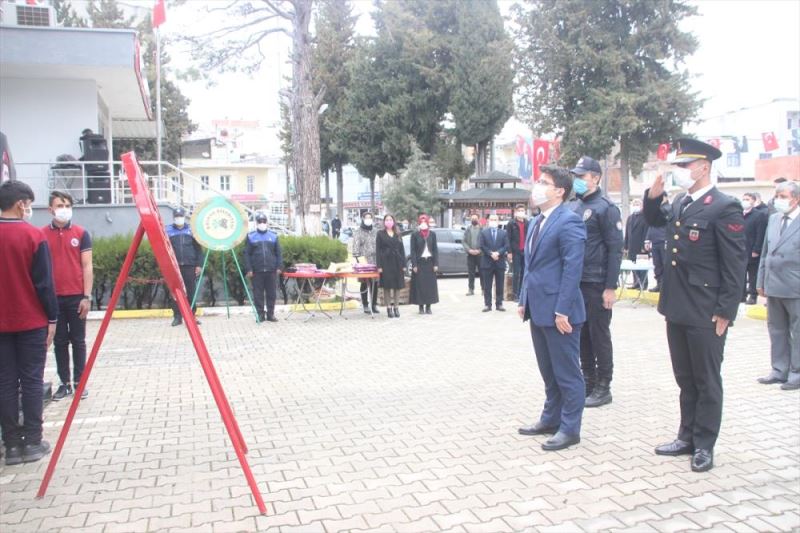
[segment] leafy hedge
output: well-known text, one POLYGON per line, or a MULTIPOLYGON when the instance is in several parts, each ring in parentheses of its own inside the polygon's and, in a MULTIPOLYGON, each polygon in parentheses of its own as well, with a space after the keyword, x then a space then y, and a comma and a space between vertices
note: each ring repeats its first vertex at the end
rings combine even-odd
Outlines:
MULTIPOLYGON (((160 272, 149 242, 145 239, 139 249, 133 264, 128 282, 121 295, 119 307, 126 309, 165 308, 169 306, 168 292, 161 282, 160 272)), ((93 239, 94 297, 97 308, 102 309, 112 292, 132 239, 131 234, 93 239)), ((332 262, 343 262, 347 256, 346 246, 337 240, 326 237, 303 237, 281 236, 280 240, 285 268, 296 263, 313 263, 325 269, 332 262)), ((224 303, 224 286, 222 273, 223 253, 210 253, 203 277, 203 287, 198 297, 199 302, 212 306, 224 303)), ((225 253, 225 271, 227 275, 229 298, 240 305, 246 303, 246 293, 231 254, 225 253)), ((244 272, 244 242, 233 250, 244 272)), ((287 287, 282 286, 285 300, 287 287)))

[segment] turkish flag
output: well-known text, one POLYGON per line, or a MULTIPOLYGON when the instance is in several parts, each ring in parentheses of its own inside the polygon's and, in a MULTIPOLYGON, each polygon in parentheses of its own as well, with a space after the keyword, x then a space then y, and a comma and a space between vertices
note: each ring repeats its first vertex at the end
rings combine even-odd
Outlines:
POLYGON ((670 149, 670 143, 663 143, 658 145, 657 155, 657 159, 663 161, 667 160, 670 149))
POLYGON ((550 141, 539 139, 535 139, 533 143, 533 180, 538 181, 540 174, 540 166, 548 163, 549 159, 550 141))
POLYGON ((713 138, 708 140, 708 144, 718 149, 720 148, 721 142, 719 138, 713 138))
POLYGON ((152 17, 152 25, 154 29, 157 28, 166 21, 165 0, 156 0, 155 4, 153 8, 152 17))
POLYGON ((776 150, 779 148, 778 142, 773 132, 766 132, 762 134, 762 139, 765 151, 768 152, 776 150))

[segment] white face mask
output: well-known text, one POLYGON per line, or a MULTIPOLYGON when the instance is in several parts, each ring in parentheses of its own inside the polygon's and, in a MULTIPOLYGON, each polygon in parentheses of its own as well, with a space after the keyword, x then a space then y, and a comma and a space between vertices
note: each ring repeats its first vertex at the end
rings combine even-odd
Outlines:
POLYGON ((179 226, 183 226, 185 223, 185 217, 176 217, 174 220, 175 225, 179 226))
POLYGON ((265 231, 268 229, 268 224, 266 223, 258 223, 256 226, 258 231, 264 232, 265 231))
POLYGON ((488 223, 489 227, 492 228, 497 228, 498 226, 498 221, 494 220, 490 220, 488 223))
POLYGON ((636 205, 631 207, 631 213, 635 214, 640 212, 641 210, 641 206, 636 205))
POLYGON ((368 227, 371 227, 373 224, 373 219, 371 218, 367 218, 363 219, 363 224, 368 227))
POLYGON ((33 210, 31 206, 26 206, 24 207, 23 216, 23 220, 29 220, 32 218, 33 214, 33 210))
POLYGON ((548 201, 547 192, 548 186, 544 184, 538 183, 533 186, 531 193, 531 198, 535 206, 540 206, 548 201))
POLYGON ((523 211, 520 211, 516 212, 516 218, 520 219, 524 219, 525 217, 525 212, 523 211))
POLYGON ((692 177, 692 173, 691 169, 678 167, 671 171, 673 176, 673 179, 676 185, 684 189, 689 189, 695 184, 695 180, 692 177))
POLYGON ((56 220, 60 222, 65 223, 70 221, 72 217, 72 208, 66 207, 61 207, 63 208, 58 208, 54 210, 54 215, 56 220))
POLYGON ((419 224, 419 229, 424 231, 428 229, 428 224, 423 222, 419 224))
POLYGON ((783 198, 775 197, 773 204, 776 210, 784 214, 788 213, 793 210, 790 202, 790 199, 786 198, 783 198))
POLYGON ((753 202, 749 200, 742 200, 742 205, 744 210, 748 210, 752 208, 753 206, 753 202))

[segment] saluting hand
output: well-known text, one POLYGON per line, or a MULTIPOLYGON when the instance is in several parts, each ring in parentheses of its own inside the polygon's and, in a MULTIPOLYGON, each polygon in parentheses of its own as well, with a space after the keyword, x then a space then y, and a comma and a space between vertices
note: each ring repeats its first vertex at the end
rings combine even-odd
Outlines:
POLYGON ((722 336, 725 332, 730 322, 729 319, 714 315, 711 321, 716 323, 716 332, 717 336, 722 336))
POLYGON ((656 176, 656 177, 653 183, 649 189, 648 196, 649 199, 656 199, 660 197, 664 192, 664 181, 663 176, 660 174, 656 176))

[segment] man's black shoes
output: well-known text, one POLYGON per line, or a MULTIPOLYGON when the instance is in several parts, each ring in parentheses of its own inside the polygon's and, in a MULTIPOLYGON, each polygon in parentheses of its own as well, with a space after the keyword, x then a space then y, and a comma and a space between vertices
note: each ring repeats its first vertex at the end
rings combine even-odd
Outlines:
POLYGON ((492 310, 491 306, 485 306, 482 311, 483 312, 490 312, 492 310))
POLYGON ((757 381, 762 384, 766 385, 780 383, 786 383, 786 379, 783 379, 773 374, 767 376, 758 378, 757 381))
POLYGON ((523 426, 518 429, 518 433, 521 435, 529 436, 549 434, 550 435, 557 433, 559 427, 548 427, 544 425, 540 422, 538 422, 530 426, 523 426))
POLYGON ((691 464, 692 471, 697 472, 704 472, 713 468, 713 450, 697 449, 694 452, 691 464))
POLYGON ((559 431, 552 437, 543 443, 541 447, 546 451, 555 451, 564 449, 580 442, 580 435, 568 435, 559 431))
POLYGON ((655 454, 660 455, 672 456, 687 455, 693 454, 694 449, 691 443, 679 439, 675 439, 674 441, 660 445, 655 448, 655 454))
POLYGON ((23 457, 22 450, 21 446, 11 446, 5 448, 5 464, 8 466, 20 464, 23 462, 23 457))
POLYGON ((22 447, 22 462, 28 463, 29 462, 34 462, 39 460, 45 456, 50 452, 50 444, 46 441, 42 440, 37 444, 27 444, 22 447))
POLYGON ((65 384, 61 384, 53 395, 52 398, 53 401, 60 401, 69 396, 73 394, 73 391, 70 385, 65 384))
POLYGON ((178 317, 175 317, 170 325, 174 327, 177 326, 178 326, 182 324, 182 318, 178 317))

